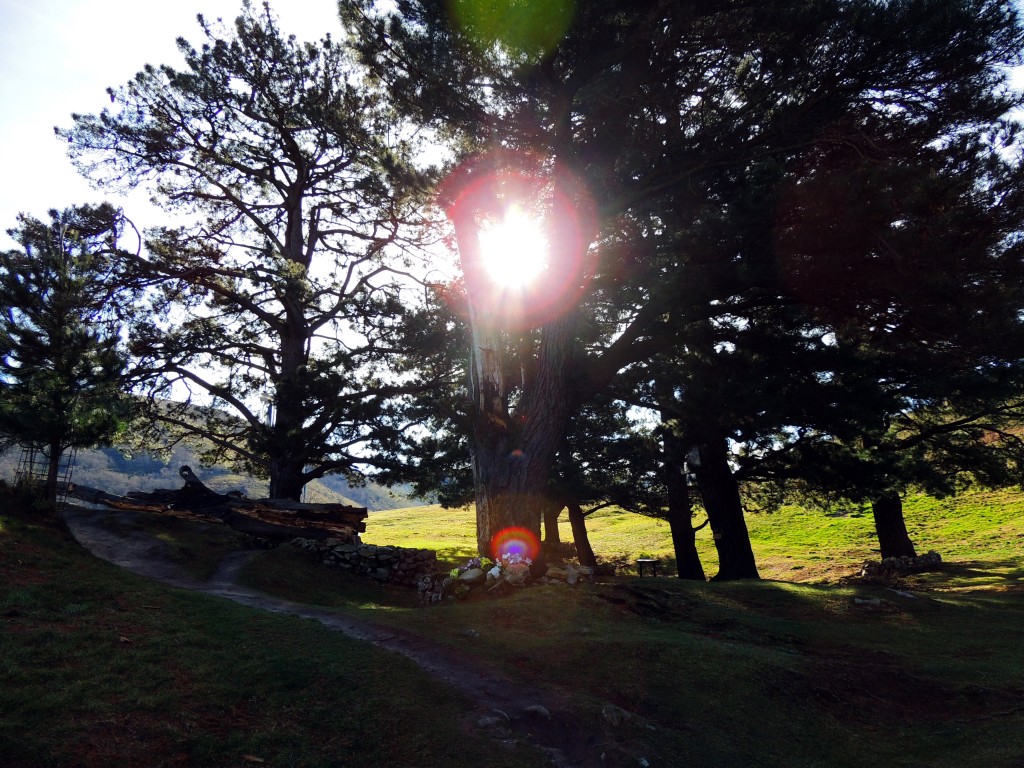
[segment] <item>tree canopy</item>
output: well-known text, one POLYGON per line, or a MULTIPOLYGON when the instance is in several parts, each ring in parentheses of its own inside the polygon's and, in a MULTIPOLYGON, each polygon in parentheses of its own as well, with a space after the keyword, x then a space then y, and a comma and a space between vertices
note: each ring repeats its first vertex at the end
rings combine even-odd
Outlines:
MULTIPOLYGON (((538 530, 542 500, 551 484, 558 444, 573 413, 630 368, 661 354, 704 355, 696 343, 707 324, 744 329, 758 313, 795 304, 791 318, 803 326, 790 339, 837 338, 852 353, 884 328, 888 308, 923 330, 929 302, 973 290, 962 269, 940 289, 941 259, 983 258, 987 269, 1003 258, 1011 274, 1020 260, 992 205, 945 207, 935 193, 1000 196, 999 182, 1020 183, 1012 175, 988 173, 1015 136, 1003 119, 1019 98, 1006 85, 1007 68, 1019 59, 1023 34, 1013 7, 994 1, 821 2, 764 5, 605 1, 578 5, 560 40, 532 45, 497 36, 481 18, 453 16, 447 2, 404 0, 385 13, 368 3, 341 9, 359 29, 363 58, 406 114, 461 139, 462 158, 442 191, 458 240, 472 335, 472 438, 481 550, 495 530, 511 524, 538 530), (532 178, 551 220, 552 265, 543 285, 564 287, 555 312, 529 317, 532 363, 513 389, 501 360, 522 330, 488 309, 488 287, 479 282, 479 227, 504 206, 519 177, 532 178), (928 248, 928 216, 941 215, 956 234, 934 232, 928 248), (970 255, 956 244, 976 243, 970 255)), ((720 458, 731 429, 717 428, 709 445, 720 458)), ((890 375, 879 367, 875 388, 890 375)), ((977 347, 972 362, 987 364, 977 347)))
MULTIPOLYGON (((147 297, 129 332, 139 390, 148 396, 153 418, 270 478, 271 496, 296 498, 307 481, 332 471, 356 475, 367 468, 451 502, 475 497, 481 553, 511 527, 539 536, 542 517, 567 505, 580 522, 582 501, 666 513, 688 575, 704 576, 694 549, 687 471, 694 479, 718 547, 721 578, 756 578, 737 482, 746 479, 799 482, 818 491, 885 504, 909 486, 947 493, 969 481, 1006 482, 1020 475, 1019 440, 1013 436, 1024 378, 1024 206, 1015 93, 1007 76, 1024 51, 1024 33, 1015 7, 997 0, 820 0, 774 4, 633 1, 454 3, 444 0, 346 0, 338 6, 346 35, 305 44, 283 35, 268 7, 246 4, 232 27, 200 20, 201 47, 179 40, 185 67, 149 66, 109 95, 114 106, 58 131, 80 171, 105 188, 146 187, 175 223, 149 232, 141 253, 117 252, 119 277, 147 297), (539 220, 549 253, 538 277, 505 285, 488 270, 488 228, 524 213, 539 220), (452 157, 444 171, 417 170, 427 135, 452 157), (426 282, 442 240, 451 250, 461 274, 426 282)), ((505 253, 514 271, 526 272, 525 254, 505 253)))
POLYGON ((185 68, 147 66, 127 85, 109 91, 115 110, 75 116, 72 128, 60 131, 79 170, 104 187, 145 186, 178 224, 150 232, 146 252, 132 264, 136 277, 151 284, 149 317, 132 328, 132 351, 150 372, 148 390, 155 404, 154 416, 184 433, 201 435, 221 453, 270 478, 270 496, 297 498, 305 482, 329 472, 357 473, 359 463, 373 463, 373 442, 387 441, 396 430, 398 399, 409 384, 385 375, 389 329, 403 313, 399 277, 409 262, 406 247, 421 179, 411 168, 412 142, 353 59, 346 44, 327 37, 315 44, 284 37, 268 7, 246 6, 231 29, 199 19, 205 41, 199 49, 180 39, 185 68))

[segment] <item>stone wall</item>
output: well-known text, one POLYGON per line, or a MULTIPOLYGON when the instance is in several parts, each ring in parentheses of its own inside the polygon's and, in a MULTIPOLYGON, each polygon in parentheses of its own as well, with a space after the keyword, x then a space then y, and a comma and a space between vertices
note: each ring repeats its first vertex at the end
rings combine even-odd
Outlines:
POLYGON ((337 539, 319 541, 308 539, 294 539, 292 544, 316 556, 324 566, 337 568, 342 571, 384 582, 416 587, 421 576, 434 573, 438 568, 436 553, 430 550, 365 544, 357 542, 347 543, 337 539))
POLYGON ((859 576, 866 579, 883 580, 890 579, 908 574, 942 570, 942 559, 939 553, 933 550, 916 557, 896 557, 886 558, 879 561, 866 561, 863 565, 859 576))

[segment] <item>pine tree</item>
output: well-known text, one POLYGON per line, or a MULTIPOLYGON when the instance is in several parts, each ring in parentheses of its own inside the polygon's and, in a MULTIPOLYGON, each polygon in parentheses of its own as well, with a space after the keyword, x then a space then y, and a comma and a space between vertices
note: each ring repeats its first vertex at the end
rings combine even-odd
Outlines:
MULTIPOLYGON (((451 4, 437 0, 405 0, 383 15, 370 4, 342 4, 342 13, 360 26, 362 54, 409 116, 458 139, 462 162, 444 187, 466 281, 472 337, 472 443, 480 546, 503 525, 523 525, 539 533, 543 500, 572 414, 627 369, 658 354, 686 348, 681 337, 692 324, 741 315, 746 309, 799 299, 788 279, 804 277, 803 262, 779 259, 781 203, 798 197, 820 177, 830 178, 826 160, 835 147, 874 155, 880 168, 897 169, 929 148, 963 135, 985 133, 1015 102, 1004 88, 1006 68, 1020 56, 1022 33, 1014 9, 993 0, 695 5, 656 0, 580 3, 560 40, 523 43, 525 21, 513 39, 501 39, 483 19, 451 17, 451 4), (505 389, 501 351, 509 347, 500 315, 489 313, 488 288, 479 282, 479 224, 506 201, 511 179, 538 179, 540 206, 550 211, 555 267, 549 283, 572 287, 557 302, 558 312, 529 319, 534 332, 527 387, 505 389)), ((874 245, 854 237, 837 254, 822 253, 820 265, 874 264, 874 245)), ((804 208, 792 221, 828 220, 829 211, 804 208)), ((707 443, 721 459, 726 434, 714 434, 707 443)), ((850 305, 865 283, 851 282, 850 305)), ((879 261, 896 277, 900 265, 879 261)), ((868 313, 854 316, 871 327, 868 313)))
POLYGON ((109 205, 51 211, 49 223, 22 215, 17 228, 8 232, 22 247, 0 254, 0 435, 24 446, 40 449, 47 461, 46 498, 55 502, 61 457, 68 448, 99 445, 111 439, 128 417, 130 402, 124 392, 125 357, 119 334, 119 310, 123 307, 111 265, 116 259, 118 233, 123 223, 117 211, 109 205))
POLYGON ((408 161, 413 149, 385 103, 353 60, 346 44, 329 38, 306 44, 282 34, 267 5, 258 10, 247 3, 232 28, 199 19, 205 41, 199 49, 180 39, 185 68, 146 66, 129 84, 109 92, 115 107, 95 115, 75 115, 71 129, 59 131, 77 168, 103 187, 148 186, 155 201, 179 223, 150 232, 146 252, 132 264, 136 275, 152 284, 150 318, 132 327, 132 351, 149 370, 148 389, 155 419, 214 448, 212 458, 226 457, 269 479, 271 497, 298 498, 305 483, 332 471, 357 476, 372 458, 373 441, 389 441, 401 428, 401 397, 416 384, 395 382, 387 377, 388 335, 404 309, 400 294, 415 214, 411 202, 420 184, 408 161))

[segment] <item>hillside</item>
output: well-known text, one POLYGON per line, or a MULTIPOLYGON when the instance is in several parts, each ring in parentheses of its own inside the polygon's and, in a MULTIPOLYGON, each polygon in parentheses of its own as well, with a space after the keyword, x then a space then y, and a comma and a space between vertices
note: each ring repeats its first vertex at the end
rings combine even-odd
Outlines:
MULTIPOLYGON (((149 491, 159 488, 179 488, 182 483, 177 470, 183 465, 189 465, 206 485, 219 492, 240 490, 251 498, 265 497, 267 492, 266 482, 221 466, 204 467, 190 447, 178 444, 166 458, 146 453, 127 456, 115 447, 92 449, 79 451, 73 472, 73 481, 120 495, 130 491, 149 491)), ((372 512, 414 506, 419 504, 398 489, 392 490, 370 482, 360 487, 353 487, 341 476, 330 476, 308 484, 306 491, 306 501, 321 503, 345 503, 366 508, 372 512)), ((14 478, 20 455, 19 448, 0 454, 0 478, 9 480, 14 478)))
MULTIPOLYGON (((1023 534, 1019 494, 976 494, 934 505, 914 502, 913 520, 922 543, 948 554, 951 567, 903 589, 845 581, 845 565, 869 548, 863 516, 830 517, 793 509, 751 518, 752 539, 762 562, 802 580, 692 583, 670 578, 602 577, 574 588, 558 583, 518 591, 505 598, 414 609, 412 592, 360 580, 291 546, 253 553, 239 575, 242 584, 296 603, 270 615, 135 577, 76 550, 36 516, 16 516, 17 505, 0 503, 0 608, 10 629, 0 648, 0 748, 8 766, 81 765, 233 765, 440 768, 465 763, 511 768, 549 764, 527 748, 544 746, 545 723, 599 738, 581 740, 563 766, 620 768, 715 765, 724 768, 860 768, 877 765, 1013 768, 1024 765, 1024 669, 1019 662, 1024 564, 1019 543, 1023 534), (422 650, 471 676, 472 694, 428 680, 406 659, 326 630, 355 624, 422 650), (496 704, 495 689, 530 692, 531 712, 496 704), (538 741, 516 737, 532 723, 541 723, 538 741), (540 710, 531 696, 541 688, 547 695, 540 710)), ((222 590, 217 541, 177 517, 115 518, 109 528, 162 564, 177 564, 222 590), (161 548, 132 537, 155 537, 161 548)), ((408 545, 432 541, 441 548, 458 549, 474 536, 471 512, 430 508, 376 514, 375 540, 408 545)), ((656 520, 611 511, 592 522, 596 549, 627 559, 659 550, 665 529, 656 520)))

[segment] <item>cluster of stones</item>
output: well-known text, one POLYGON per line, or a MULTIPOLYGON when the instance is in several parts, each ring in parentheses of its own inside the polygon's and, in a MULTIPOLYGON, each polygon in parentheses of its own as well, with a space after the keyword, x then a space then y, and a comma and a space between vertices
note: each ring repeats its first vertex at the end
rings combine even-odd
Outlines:
POLYGON ((923 555, 915 557, 906 556, 885 558, 880 561, 868 561, 863 564, 860 574, 862 578, 876 579, 883 580, 908 574, 939 570, 942 566, 942 560, 941 555, 933 550, 923 555))
POLYGON ((593 580, 594 570, 588 567, 570 564, 564 567, 549 567, 543 575, 537 575, 526 569, 504 568, 500 576, 494 577, 479 568, 471 568, 456 576, 446 573, 425 574, 417 583, 419 602, 424 605, 483 597, 495 597, 504 595, 515 589, 529 585, 562 584, 575 585, 582 582, 593 580))
POLYGON ((320 541, 300 538, 292 540, 292 544, 318 557, 323 565, 378 581, 408 586, 416 586, 424 575, 436 571, 438 567, 436 553, 431 550, 363 544, 357 540, 348 542, 331 538, 320 541))

